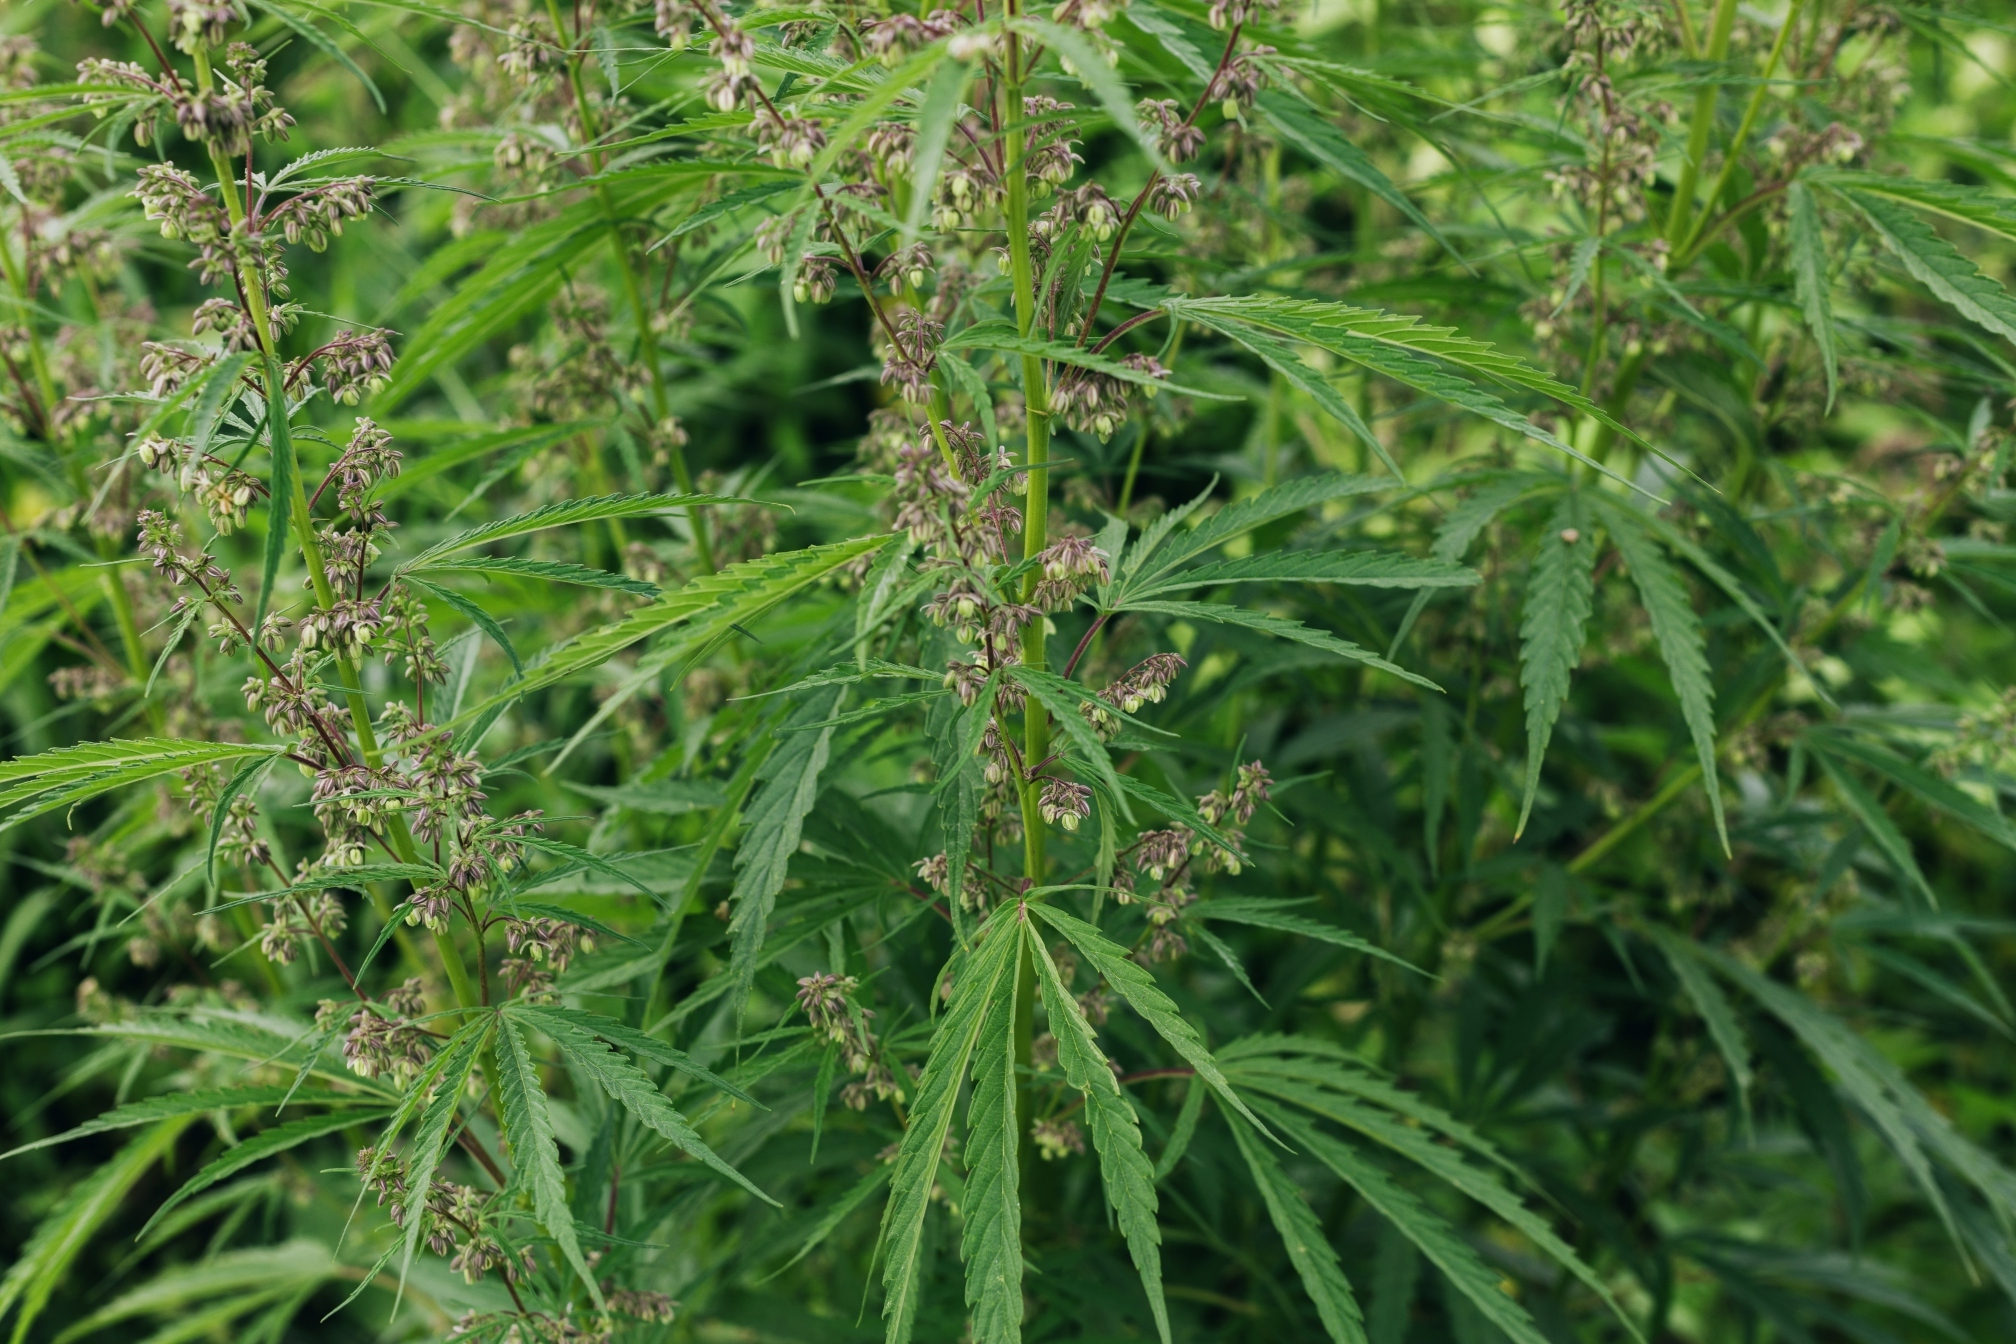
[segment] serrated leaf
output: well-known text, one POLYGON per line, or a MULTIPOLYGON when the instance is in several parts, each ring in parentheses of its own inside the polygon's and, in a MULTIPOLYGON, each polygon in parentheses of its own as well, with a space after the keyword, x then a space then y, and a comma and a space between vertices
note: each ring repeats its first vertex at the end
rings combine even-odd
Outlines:
POLYGON ((1365 153, 1309 108, 1284 92, 1265 91, 1256 102, 1263 119, 1288 141, 1317 162, 1366 189, 1402 213, 1461 264, 1471 269, 1454 246, 1365 153))
MULTIPOLYGON (((0 1154, 0 1162, 17 1155, 101 1133, 139 1126, 153 1121, 251 1106, 273 1106, 288 1100, 291 1089, 277 1086, 249 1086, 233 1088, 214 1088, 172 1093, 122 1105, 70 1130, 25 1144, 0 1154)), ((293 1093, 293 1100, 303 1104, 345 1106, 383 1105, 381 1097, 319 1090, 293 1093)))
POLYGON ((1500 1287, 1504 1275, 1484 1262, 1455 1229, 1414 1195, 1395 1184, 1389 1175, 1349 1146, 1275 1106, 1266 1110, 1287 1135, 1350 1186, 1418 1248, 1443 1274, 1448 1282, 1516 1344, 1551 1344, 1527 1312, 1500 1287))
POLYGON ((1725 855, 1730 850, 1716 764, 1716 732, 1713 708, 1714 694, 1701 623, 1678 572, 1657 545, 1634 509, 1600 497, 1595 500, 1640 596, 1695 747, 1715 824, 1725 855))
POLYGON ((1335 1251, 1326 1238, 1321 1225, 1300 1190, 1282 1168, 1277 1157, 1248 1125, 1233 1117, 1227 1117, 1237 1145, 1260 1192, 1272 1222, 1284 1242, 1291 1261, 1333 1344, 1366 1344, 1362 1314, 1335 1251))
POLYGON ((1393 489, 1393 483, 1382 478, 1335 473, 1296 478, 1230 504, 1188 530, 1177 530, 1184 519, 1208 498, 1208 490, 1181 510, 1173 510, 1148 529, 1129 553, 1124 571, 1130 582, 1115 589, 1116 595, 1131 591, 1136 584, 1147 586, 1167 577, 1180 566, 1262 526, 1333 501, 1393 489))
POLYGON ((760 1110, 768 1108, 745 1091, 696 1062, 686 1053, 617 1020, 584 1010, 550 1005, 521 1003, 512 1005, 511 1014, 551 1036, 550 1024, 557 1024, 600 1037, 610 1043, 682 1073, 760 1110))
POLYGON ((1845 190, 1841 194, 1859 209, 1888 249, 1896 256, 1910 275, 1961 315, 2006 339, 2016 340, 2016 302, 2001 284, 1986 275, 1911 210, 1893 201, 1858 190, 1845 190))
POLYGON ((1909 841, 1896 826, 1877 800, 1827 754, 1818 753, 1819 763, 1849 812, 1858 820, 1908 889, 1920 895, 1931 909, 1938 909, 1938 897, 1918 864, 1909 841))
MULTIPOLYGON (((640 671, 655 675, 683 658, 699 656, 739 625, 755 620, 859 556, 884 544, 886 537, 876 536, 768 556, 729 566, 714 575, 703 576, 617 620, 564 641, 531 658, 524 676, 474 707, 464 709, 452 722, 458 728, 495 713, 523 696, 587 671, 644 639, 690 623, 689 637, 640 659, 640 671)), ((619 702, 612 697, 597 714, 611 713, 619 702)), ((597 716, 581 729, 584 734, 602 720, 597 716)))
MULTIPOLYGON (((296 1238, 278 1245, 226 1251, 196 1262, 177 1265, 154 1280, 120 1295, 106 1306, 71 1324, 57 1339, 57 1343, 93 1336, 112 1323, 142 1315, 174 1313, 174 1328, 191 1325, 190 1309, 235 1290, 254 1289, 248 1296, 230 1297, 218 1308, 223 1318, 204 1331, 188 1331, 182 1338, 216 1337, 223 1323, 276 1296, 302 1293, 341 1271, 325 1244, 306 1238, 296 1238)), ((147 1344, 157 1344, 164 1336, 151 1336, 147 1344)))
POLYGON ((1003 903, 990 919, 975 950, 955 976, 951 1003, 936 1029, 892 1171, 890 1195, 877 1241, 886 1259, 883 1278, 886 1344, 908 1344, 913 1332, 923 1280, 923 1226, 961 1089, 990 1011, 997 1000, 1010 997, 1023 934, 1019 904, 1003 903))
MULTIPOLYGON (((1019 1344, 1024 1310, 1019 1159, 1022 1120, 1018 1119, 1014 1035, 1016 994, 996 994, 986 1007, 972 1059, 973 1087, 967 1115, 965 1153, 966 1192, 962 1204, 961 1254, 966 1266, 965 1293, 974 1344, 1019 1344)), ((1020 927, 999 929, 996 936, 1022 939, 1020 927)))
POLYGON ((470 528, 430 547, 400 565, 401 574, 433 567, 437 562, 457 552, 504 539, 573 524, 658 514, 699 506, 731 503, 755 504, 759 502, 725 495, 632 493, 559 501, 530 511, 470 528))
POLYGON ((1084 1095, 1087 1123, 1099 1161, 1103 1188, 1146 1292, 1160 1339, 1167 1344, 1171 1337, 1163 1286, 1155 1168, 1144 1153, 1138 1119, 1115 1078, 1093 1029, 1040 939, 1030 938, 1027 949, 1034 960, 1048 1020, 1058 1044, 1058 1063, 1068 1084, 1084 1095))
POLYGON ((261 1131, 228 1149, 201 1169, 158 1207, 137 1235, 142 1238, 169 1212, 189 1197, 263 1159, 348 1127, 389 1116, 393 1109, 382 1104, 283 1123, 261 1131))
MULTIPOLYGON (((732 994, 730 1014, 738 1019, 751 987, 778 893, 783 889, 791 860, 800 847, 804 822, 819 797, 821 777, 829 758, 833 729, 829 724, 815 732, 784 732, 757 774, 759 785, 745 811, 746 829, 734 855, 735 881, 729 899, 732 912, 730 921, 732 994)), ((782 726, 817 724, 830 717, 845 691, 836 686, 807 695, 782 726)))
POLYGON ((773 1206, 775 1201, 721 1157, 707 1143, 638 1066, 598 1038, 598 1034, 552 1015, 531 1018, 523 1007, 506 1010, 534 1022, 579 1067, 640 1122, 695 1159, 773 1206))
POLYGON ((1396 589, 1468 587, 1479 582, 1479 575, 1468 567, 1437 559, 1420 559, 1397 552, 1377 550, 1343 552, 1281 551, 1214 563, 1166 574, 1133 590, 1135 600, 1178 590, 1252 582, 1334 583, 1346 585, 1396 589))
POLYGON ((1523 795, 1514 837, 1522 835, 1531 813, 1545 753, 1568 693, 1571 673, 1580 657, 1593 604, 1596 539, 1584 515, 1579 495, 1571 493, 1562 500, 1546 527, 1527 590, 1520 626, 1520 659, 1528 744, 1523 795), (1563 534, 1573 528, 1579 535, 1572 543, 1563 534))
POLYGON ((1177 619, 1233 625, 1293 641, 1356 662, 1372 666, 1416 685, 1439 692, 1441 688, 1433 682, 1407 670, 1352 642, 1289 618, 1222 603, 1156 600, 1137 602, 1129 600, 1124 610, 1158 614, 1177 619))
MULTIPOLYGON (((409 1189, 429 1191, 452 1127, 458 1116, 463 1093, 477 1063, 482 1042, 487 1039, 494 1021, 488 1014, 467 1019, 421 1074, 394 1116, 390 1129, 395 1133, 417 1111, 420 1120, 406 1154, 409 1189)), ((398 1288, 401 1296, 418 1248, 426 1218, 412 1217, 405 1223, 398 1288)))
POLYGON ((514 557, 465 557, 460 559, 431 562, 425 568, 425 572, 439 573, 450 572, 496 574, 545 579, 556 582, 617 590, 649 597, 659 596, 661 590, 656 584, 603 570, 572 563, 514 557))
POLYGON ((88 1241, 117 1209, 122 1200, 153 1164, 171 1152, 175 1141, 190 1120, 186 1117, 162 1121, 140 1135, 83 1179, 39 1222, 0 1283, 0 1321, 16 1310, 12 1344, 20 1344, 49 1301, 49 1297, 88 1241))
POLYGON ((915 243, 936 192, 938 178, 968 85, 973 77, 973 65, 966 61, 950 61, 938 66, 926 88, 914 121, 916 133, 909 172, 911 195, 901 234, 901 245, 907 247, 915 243))
POLYGON ((1843 760, 1851 760, 1872 770, 1930 807, 1974 828, 2005 847, 2016 849, 2016 824, 1940 775, 1877 744, 1832 731, 1810 733, 1805 740, 1817 750, 1843 760))
POLYGON ((468 619, 506 653, 515 674, 522 675, 524 670, 522 661, 512 642, 498 621, 479 605, 461 594, 418 578, 409 573, 404 576, 404 581, 443 602, 468 619))
POLYGON ((940 349, 956 351, 975 349, 1007 354, 1025 355, 1092 371, 1152 391, 1162 391, 1215 401, 1242 400, 1236 395, 1214 393, 1159 378, 1120 361, 1068 342, 1020 335, 1013 324, 1004 320, 990 320, 962 329, 944 342, 940 349))
POLYGON ((1238 1096, 1196 1030, 1182 1016, 1173 1001, 1156 985, 1152 976, 1095 927, 1047 904, 1031 904, 1027 909, 1064 935, 1108 985, 1190 1065, 1226 1106, 1265 1131, 1265 1127, 1238 1096))
POLYGON ((867 1202, 889 1182, 893 1169, 890 1164, 876 1163, 848 1192, 826 1209, 812 1226, 792 1257, 758 1282, 763 1283, 775 1278, 801 1261, 828 1238, 845 1219, 867 1202))
POLYGON ((517 1019, 506 1013, 500 1016, 497 1049, 499 1111, 509 1154, 531 1196, 534 1217, 558 1245, 563 1256, 587 1288, 598 1309, 604 1305, 601 1290, 582 1255, 560 1165, 558 1149, 546 1096, 517 1019))
POLYGON ((88 743, 0 763, 0 810, 14 809, 0 824, 0 832, 52 811, 69 807, 109 791, 199 765, 225 762, 251 756, 278 757, 286 748, 263 744, 217 743, 163 739, 119 739, 88 743))
POLYGON ((1685 993, 1703 1019, 1737 1089, 1740 1107, 1747 1122, 1750 1112, 1750 1092, 1753 1082, 1748 1041, 1727 997, 1678 934, 1650 924, 1643 930, 1660 948, 1685 993))
POLYGON ((1291 343, 1275 334, 1247 324, 1226 323, 1216 329, 1243 345, 1292 386, 1301 391, 1366 445, 1395 478, 1404 481, 1404 473, 1387 448, 1356 408, 1335 389, 1324 375, 1304 361, 1291 343))
POLYGON ((1796 300, 1822 359, 1827 385, 1827 411, 1831 413, 1838 390, 1838 363, 1831 298, 1831 279, 1819 219, 1810 189, 1803 182, 1795 181, 1788 186, 1789 228, 1788 237, 1796 300))
POLYGON ((1250 897, 1225 897, 1197 902, 1183 909, 1186 916, 1208 920, 1220 920, 1276 930, 1315 939, 1383 960, 1431 979, 1436 978, 1405 960, 1338 927, 1292 913, 1282 907, 1285 903, 1250 897))

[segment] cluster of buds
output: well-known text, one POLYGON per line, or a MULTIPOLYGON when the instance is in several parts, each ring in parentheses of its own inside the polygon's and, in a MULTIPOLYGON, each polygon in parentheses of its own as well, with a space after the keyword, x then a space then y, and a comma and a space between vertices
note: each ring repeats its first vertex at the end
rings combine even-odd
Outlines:
POLYGON ((399 805, 400 779, 391 769, 352 764, 322 769, 316 772, 311 791, 311 805, 319 823, 332 832, 346 827, 366 831, 380 831, 388 817, 399 805))
POLYGON ((672 53, 682 52, 690 40, 694 23, 704 17, 701 8, 689 0, 655 0, 654 15, 654 30, 672 53))
POLYGON ((1188 664, 1180 655, 1166 652, 1151 655, 1119 677, 1098 693, 1098 698, 1080 703, 1080 713, 1103 739, 1109 740, 1119 732, 1122 721, 1118 714, 1135 714, 1146 704, 1159 704, 1166 696, 1168 687, 1188 664))
POLYGON ((775 165, 780 168, 807 169, 827 145, 827 137, 820 121, 788 109, 779 116, 766 106, 758 110, 754 126, 757 141, 768 150, 775 165))
POLYGON ((708 77, 704 87, 707 102, 717 112, 726 113, 734 111, 742 101, 755 93, 759 86, 752 72, 754 44, 747 34, 725 22, 710 45, 710 53, 719 63, 719 68, 708 77))
POLYGON ((955 32, 963 26, 963 19, 953 11, 938 9, 923 17, 904 14, 864 21, 861 26, 862 41, 868 52, 892 67, 914 51, 955 32))
POLYGON ((263 86, 267 66, 254 48, 244 43, 232 43, 226 50, 219 76, 208 90, 194 89, 176 80, 168 96, 179 128, 186 139, 206 142, 226 156, 234 159, 249 152, 254 136, 270 141, 286 139, 294 118, 275 104, 272 93, 263 86))
POLYGON ((1147 194, 1147 207, 1165 219, 1173 220, 1189 212, 1201 194, 1203 184, 1195 174, 1186 173, 1157 176, 1147 194))
POLYGON ((249 19, 242 5, 235 0, 168 0, 169 34, 174 45, 185 53, 193 55, 199 50, 224 46, 228 26, 247 23, 249 19))
POLYGON ((298 956, 301 945, 316 935, 332 939, 341 933, 347 922, 347 914, 335 892, 323 891, 301 898, 265 902, 269 918, 260 930, 260 945, 263 956, 280 964, 291 964, 298 956))
POLYGON ((857 978, 833 973, 817 973, 798 979, 797 1000, 815 1034, 839 1050, 841 1061, 856 1078, 842 1089, 842 1101, 854 1110, 864 1110, 871 1098, 885 1100, 903 1094, 895 1072, 882 1060, 879 1043, 867 1025, 875 1014, 851 1002, 849 996, 859 987, 857 978))
POLYGON ((1003 195, 1003 186, 998 176, 983 160, 970 165, 963 164, 949 165, 941 175, 934 211, 934 225, 942 231, 976 227, 983 210, 997 203, 1003 195))
POLYGON ((1280 0, 1214 0, 1208 15, 1212 27, 1221 30, 1235 26, 1243 26, 1257 14, 1263 12, 1271 14, 1279 8, 1280 0))
POLYGON ((171 164, 147 164, 138 169, 137 183, 131 194, 141 202, 146 219, 157 222, 163 238, 185 240, 201 244, 215 243, 230 235, 231 223, 224 207, 205 192, 194 175, 171 164))
POLYGON ((1092 794, 1087 786, 1072 781, 1050 778, 1045 780, 1038 801, 1038 812, 1046 824, 1060 825, 1068 832, 1076 832, 1083 819, 1090 815, 1092 794))
MULTIPOLYGON (((1019 647, 1012 641, 990 641, 974 651, 971 660, 950 660, 942 685, 955 691, 964 706, 969 707, 976 702, 984 685, 997 667, 1016 665, 1020 660, 1019 647)), ((1018 682, 1004 679, 996 688, 996 703, 1004 712, 1020 713, 1026 699, 1026 691, 1018 682)), ((1004 606, 995 608, 996 613, 1006 610, 1031 611, 1025 607, 1008 608, 1004 606)), ((983 735, 982 750, 988 750, 988 739, 983 735)))
POLYGON ((150 394, 158 399, 172 396, 213 362, 214 357, 206 353, 155 342, 143 342, 140 366, 141 376, 148 382, 150 394))
MULTIPOLYGON (((1033 233, 1046 240, 1057 231, 1059 224, 1075 221, 1097 242, 1105 243, 1118 231, 1122 215, 1120 207, 1097 182, 1089 182, 1078 188, 1059 193, 1055 206, 1032 226, 1033 233)), ((1097 261, 1096 249, 1092 261, 1097 261)))
POLYGON ((1072 1120, 1038 1120, 1031 1124, 1030 1135, 1040 1157, 1047 1161, 1059 1160, 1071 1155, 1083 1155, 1086 1150, 1084 1135, 1080 1126, 1072 1120))
POLYGON ((249 867, 263 866, 271 862, 271 846, 259 835, 257 827, 258 810, 256 800, 243 791, 232 797, 225 809, 225 815, 219 828, 216 850, 220 863, 241 863, 249 867))
POLYGON ((944 325, 913 309, 907 309, 896 316, 893 326, 893 344, 887 353, 881 376, 882 384, 896 388, 905 400, 919 404, 928 403, 931 393, 931 378, 938 361, 937 347, 943 339, 944 325))
POLYGON ((403 1226, 406 1212, 407 1183, 405 1165, 396 1155, 367 1146, 358 1150, 355 1159, 355 1169, 365 1188, 377 1194, 376 1204, 382 1208, 390 1201, 389 1215, 395 1226, 403 1226))
POLYGON ((1161 884, 1181 873, 1189 858, 1192 835, 1186 828, 1176 828, 1143 832, 1137 839, 1134 860, 1137 869, 1152 881, 1161 884))
POLYGON ((417 724, 409 739, 410 754, 403 782, 412 799, 411 832, 424 843, 433 843, 451 831, 460 834, 480 818, 487 795, 482 791, 483 773, 474 753, 456 753, 450 732, 417 724))
POLYGON ((1046 192, 1067 182, 1083 159, 1071 149, 1075 143, 1064 136, 1069 123, 1054 115, 1074 110, 1074 105, 1042 96, 1024 96, 1024 113, 1028 126, 1029 147, 1025 155, 1025 165, 1033 188, 1040 192, 1046 192))
POLYGON ((1109 557, 1087 538, 1068 536, 1055 541, 1038 555, 1042 576, 1031 595, 1034 605, 1044 611, 1053 612, 1068 608, 1090 585, 1110 581, 1109 557))
MULTIPOLYGON (((1082 368, 1073 368, 1059 383, 1054 394, 1053 411, 1062 415, 1074 429, 1095 434, 1104 442, 1125 420, 1128 412, 1130 384, 1113 375, 1082 368)), ((1167 379, 1168 371, 1151 356, 1136 353, 1125 356, 1121 362, 1125 367, 1154 379, 1167 379)))
POLYGON ((880 122, 870 129, 863 141, 864 149, 871 163, 889 177, 907 176, 914 158, 915 144, 915 129, 906 122, 880 122))
POLYGON ((799 270, 793 284, 793 298, 798 303, 823 304, 831 300, 837 288, 837 272, 832 260, 824 254, 808 251, 801 255, 799 270))
MULTIPOLYGON (((216 564, 214 556, 201 552, 193 557, 185 557, 179 551, 183 538, 180 525, 158 510, 140 510, 137 519, 140 551, 155 571, 177 587, 192 583, 213 601, 221 605, 243 603, 229 571, 216 564)), ((178 611, 184 604, 177 602, 178 611)))
POLYGON ((1271 774, 1258 760, 1236 767, 1234 786, 1229 794, 1216 790, 1198 799, 1199 814, 1216 826, 1229 816, 1240 826, 1248 825, 1259 803, 1270 798, 1271 774))
POLYGON ((891 497, 896 504, 895 526, 921 546, 948 540, 949 516, 962 512, 972 489, 949 469, 935 445, 928 440, 912 441, 900 446, 891 497))
POLYGON ((372 330, 360 333, 345 330, 310 358, 319 358, 324 384, 332 400, 342 405, 355 405, 366 395, 381 388, 388 382, 394 359, 391 343, 392 331, 372 330))
POLYGON ((1268 75, 1260 59, 1275 54, 1273 47, 1256 45, 1235 56, 1221 68, 1211 84, 1207 98, 1221 103, 1221 110, 1226 120, 1236 120, 1251 107, 1268 82, 1268 75))
MULTIPOLYGON (((520 955, 528 962, 542 965, 553 974, 563 973, 576 955, 590 953, 595 949, 592 936, 573 923, 555 918, 539 917, 531 919, 508 918, 505 923, 507 950, 515 956, 520 955)), ((512 962, 506 961, 504 970, 507 980, 512 977, 512 962)))
POLYGON ((342 454, 330 470, 330 476, 337 487, 337 503, 340 508, 353 513, 362 512, 368 494, 380 481, 400 475, 403 454, 391 447, 392 436, 366 417, 359 417, 354 423, 352 434, 342 454))
MULTIPOLYGON (((426 1066, 429 1056, 426 1033, 411 1023, 400 1019, 381 1016, 368 1006, 354 1013, 343 1046, 344 1061, 352 1071, 365 1078, 387 1075, 402 1084, 409 1082, 426 1066)), ((408 981, 409 988, 417 983, 408 981)))
POLYGON ((353 661, 364 655, 384 624, 382 608, 378 599, 340 599, 330 607, 313 609, 298 622, 300 646, 308 650, 326 648, 345 660, 353 661))
MULTIPOLYGON (((326 720, 330 705, 319 685, 309 678, 306 658, 298 650, 277 676, 251 675, 243 685, 242 691, 248 711, 261 711, 269 728, 276 732, 307 733, 319 722, 326 720)), ((285 618, 274 616, 268 618, 268 630, 277 627, 285 618)), ((266 645, 266 635, 262 632, 262 646, 266 645)))
POLYGON ((1182 163, 1194 158, 1203 147, 1205 135, 1202 130, 1189 122, 1173 99, 1144 99, 1137 106, 1140 124, 1145 131, 1155 136, 1158 150, 1172 163, 1182 163))
POLYGON ((416 889, 407 902, 404 917, 408 926, 424 926, 432 932, 440 932, 446 929, 455 908, 453 888, 440 884, 431 884, 416 889))
POLYGON ((261 349, 257 330, 249 314, 236 301, 214 296, 199 303, 192 315, 191 330, 194 335, 216 334, 227 351, 249 353, 261 349))
POLYGON ((365 175, 323 185, 296 195, 274 208, 263 217, 264 225, 278 226, 289 245, 306 241, 311 250, 319 253, 325 250, 331 236, 341 236, 345 220, 366 216, 373 209, 376 180, 365 175))
POLYGON ((385 625, 380 644, 387 667, 398 660, 407 679, 419 686, 446 680, 448 668, 429 633, 427 608, 402 584, 395 584, 385 598, 383 610, 385 625))
POLYGON ((193 494, 219 534, 227 536, 245 524, 250 503, 255 496, 266 494, 265 487, 255 478, 210 455, 199 453, 186 441, 149 435, 136 444, 134 451, 143 466, 172 479, 179 490, 193 494))
POLYGON ((906 285, 914 291, 920 291, 934 269, 933 257, 928 247, 921 242, 892 251, 875 270, 875 277, 887 283, 894 289, 906 285))
MULTIPOLYGON (((952 888, 952 872, 948 854, 941 852, 915 863, 918 879, 939 896, 950 896, 952 888)), ((960 885, 960 904, 962 909, 985 909, 986 902, 981 869, 969 859, 965 864, 960 885)))

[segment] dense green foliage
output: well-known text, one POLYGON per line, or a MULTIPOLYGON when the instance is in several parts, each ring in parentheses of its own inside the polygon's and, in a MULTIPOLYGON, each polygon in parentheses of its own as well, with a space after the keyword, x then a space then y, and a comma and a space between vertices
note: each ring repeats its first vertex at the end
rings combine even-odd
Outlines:
POLYGON ((1571 0, 1567 7, 1109 0, 944 9, 699 0, 12 0, 0 18, 0 1015, 6 1034, 0 1326, 9 1338, 930 1341, 1996 1341, 2016 1337, 2016 1011, 2010 1001, 2016 642, 2010 262, 2016 258, 2015 37, 1993 17, 1853 0, 1571 0))

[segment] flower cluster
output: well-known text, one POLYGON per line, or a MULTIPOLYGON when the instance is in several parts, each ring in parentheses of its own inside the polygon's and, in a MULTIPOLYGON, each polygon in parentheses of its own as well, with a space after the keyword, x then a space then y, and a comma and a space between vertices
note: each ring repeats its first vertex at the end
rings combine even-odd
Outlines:
POLYGON ((1053 612, 1068 608, 1081 594, 1096 583, 1107 583, 1111 577, 1108 557, 1088 537, 1065 536, 1055 541, 1038 555, 1041 577, 1032 594, 1033 605, 1044 611, 1053 612))
POLYGON ((1122 722, 1120 714, 1135 715, 1145 704, 1160 704, 1166 696, 1167 690, 1187 664, 1180 655, 1168 651, 1151 655, 1098 691, 1098 699, 1081 702, 1080 713, 1103 739, 1109 740, 1119 732, 1122 722))
MULTIPOLYGON (((1130 383, 1115 375, 1094 370, 1074 367, 1059 383, 1053 396, 1053 410, 1075 429, 1096 434, 1102 441, 1110 438, 1127 416, 1130 383)), ((1143 354, 1128 354, 1120 362, 1125 368, 1151 379, 1167 379, 1168 371, 1153 357, 1143 354)))

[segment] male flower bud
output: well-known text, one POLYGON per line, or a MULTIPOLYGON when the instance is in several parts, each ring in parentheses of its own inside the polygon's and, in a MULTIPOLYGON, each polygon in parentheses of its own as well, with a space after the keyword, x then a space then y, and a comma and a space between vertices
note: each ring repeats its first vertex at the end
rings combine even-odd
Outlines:
POLYGON ((1070 781, 1047 779, 1039 796, 1039 813, 1046 824, 1061 825, 1067 832, 1076 832, 1081 821, 1090 814, 1090 790, 1086 786, 1070 781))

